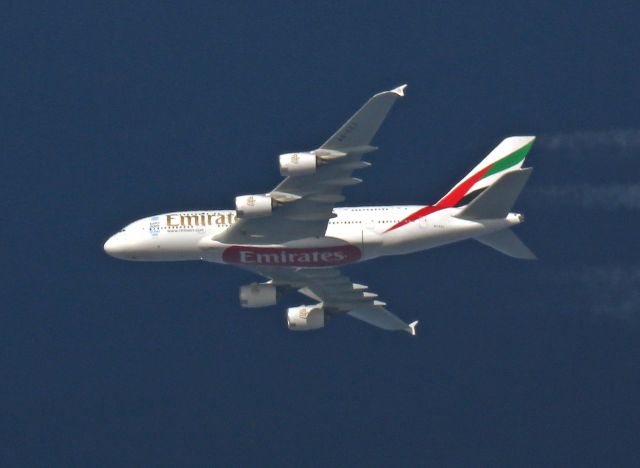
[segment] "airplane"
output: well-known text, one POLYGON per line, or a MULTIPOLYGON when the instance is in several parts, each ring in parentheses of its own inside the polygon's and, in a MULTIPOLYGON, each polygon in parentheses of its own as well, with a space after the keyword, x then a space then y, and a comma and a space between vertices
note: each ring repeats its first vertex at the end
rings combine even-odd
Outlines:
POLYGON ((234 210, 179 211, 151 216, 133 222, 109 238, 104 245, 104 252, 119 259, 138 261, 176 261, 197 260, 238 266, 261 275, 266 281, 239 287, 239 298, 242 307, 253 308, 275 305, 285 292, 296 291, 312 300, 313 304, 288 308, 285 314, 289 330, 305 331, 323 328, 330 318, 346 315, 385 330, 403 331, 415 336, 417 321, 407 323, 389 311, 383 301, 365 285, 355 283, 340 271, 339 267, 380 257, 413 253, 468 239, 473 239, 506 255, 521 259, 535 259, 535 255, 510 229, 524 222, 524 216, 511 210, 533 170, 521 167, 536 137, 531 136, 513 136, 505 139, 434 205, 335 207, 346 199, 342 190, 363 181, 353 176, 354 171, 371 166, 362 156, 377 149, 371 142, 396 100, 404 95, 406 85, 374 95, 334 134, 317 149, 279 155, 279 170, 284 179, 269 193, 237 196, 234 210))

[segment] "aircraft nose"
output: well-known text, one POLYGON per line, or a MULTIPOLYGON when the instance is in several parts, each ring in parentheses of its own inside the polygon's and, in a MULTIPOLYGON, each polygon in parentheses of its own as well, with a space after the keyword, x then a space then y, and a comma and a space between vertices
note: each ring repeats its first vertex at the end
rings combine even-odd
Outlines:
POLYGON ((125 251, 125 246, 122 241, 121 236, 114 235, 107 240, 104 245, 104 251, 109 255, 116 258, 121 258, 125 251))
POLYGON ((105 243, 103 248, 106 254, 113 256, 114 252, 115 253, 117 241, 115 240, 113 236, 112 235, 105 243))

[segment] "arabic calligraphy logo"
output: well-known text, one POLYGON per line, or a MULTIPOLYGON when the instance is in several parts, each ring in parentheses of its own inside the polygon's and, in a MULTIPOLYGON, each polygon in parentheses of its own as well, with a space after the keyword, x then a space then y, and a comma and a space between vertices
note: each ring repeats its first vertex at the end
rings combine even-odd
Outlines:
POLYGON ((254 207, 256 203, 256 200, 254 196, 249 196, 251 197, 248 197, 246 202, 249 207, 254 207))
POLYGON ((299 155, 296 153, 294 154, 293 154, 291 158, 291 162, 294 164, 298 164, 300 159, 299 155))

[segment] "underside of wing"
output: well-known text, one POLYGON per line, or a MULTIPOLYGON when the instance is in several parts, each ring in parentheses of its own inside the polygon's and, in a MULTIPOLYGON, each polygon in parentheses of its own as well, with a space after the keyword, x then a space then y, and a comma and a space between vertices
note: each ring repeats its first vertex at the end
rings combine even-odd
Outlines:
POLYGON ((290 308, 288 312, 289 329, 308 330, 323 327, 326 319, 332 316, 345 314, 379 328, 392 331, 404 331, 414 335, 417 321, 409 324, 387 310, 384 302, 378 300, 378 295, 369 291, 367 286, 355 283, 336 269, 291 269, 276 268, 272 269, 258 269, 258 273, 270 279, 272 284, 277 287, 295 289, 300 293, 317 302, 317 304, 290 308))
POLYGON ((324 236, 328 222, 333 216, 333 207, 344 200, 343 188, 363 182, 353 176, 353 171, 371 166, 368 162, 362 160, 363 155, 376 149, 371 142, 397 98, 404 95, 404 85, 393 90, 376 94, 318 149, 307 152, 284 154, 280 156, 280 171, 286 178, 268 194, 236 198, 236 209, 240 214, 238 222, 214 239, 220 242, 239 244, 275 244, 302 238, 324 236), (269 205, 258 215, 254 215, 237 205, 240 198, 255 202, 257 200, 269 205))

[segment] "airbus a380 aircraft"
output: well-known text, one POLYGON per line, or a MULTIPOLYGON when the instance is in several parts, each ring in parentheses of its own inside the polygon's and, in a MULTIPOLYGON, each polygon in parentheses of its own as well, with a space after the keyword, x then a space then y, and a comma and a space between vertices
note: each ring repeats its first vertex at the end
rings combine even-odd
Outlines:
POLYGON ((251 270, 266 278, 265 282, 240 287, 240 302, 243 307, 259 307, 275 305, 282 292, 296 290, 317 303, 288 308, 287 323, 290 330, 311 330, 323 327, 329 317, 345 314, 385 330, 400 330, 415 335, 417 321, 406 323, 386 309, 386 304, 365 286, 353 282, 341 273, 338 267, 383 256, 412 253, 467 239, 474 239, 509 256, 525 259, 536 258, 510 229, 524 221, 524 216, 510 212, 533 169, 521 167, 535 137, 518 136, 505 139, 479 164, 434 205, 403 206, 335 207, 345 200, 343 188, 362 182, 353 176, 354 171, 371 166, 361 157, 377 148, 369 145, 396 100, 404 94, 405 85, 375 95, 317 150, 279 155, 280 173, 286 178, 269 193, 235 197, 235 210, 174 212, 149 217, 133 222, 107 240, 103 249, 110 255, 123 260, 152 261, 200 260, 234 265, 251 270))

